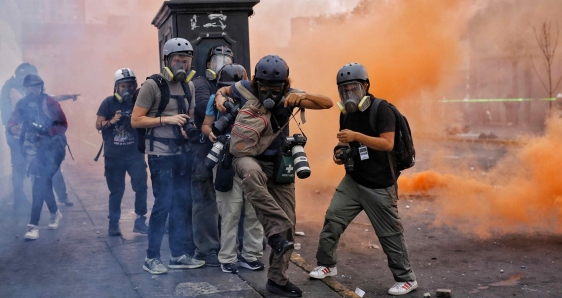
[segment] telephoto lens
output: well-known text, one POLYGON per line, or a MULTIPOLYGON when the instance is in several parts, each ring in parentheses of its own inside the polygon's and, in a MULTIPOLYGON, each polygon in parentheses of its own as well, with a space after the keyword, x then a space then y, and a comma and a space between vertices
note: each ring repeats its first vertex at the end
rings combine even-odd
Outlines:
POLYGON ((304 179, 309 177, 311 173, 310 166, 304 149, 307 139, 306 137, 300 134, 295 134, 291 137, 286 137, 286 146, 291 149, 293 159, 293 163, 296 175, 301 179, 304 179))
POLYGON ((299 177, 297 178, 303 179, 308 178, 311 174, 311 172, 307 157, 305 152, 303 146, 299 145, 295 145, 291 150, 292 151, 293 161, 294 166, 296 175, 299 177))
POLYGON ((190 118, 186 124, 184 124, 183 128, 190 141, 193 141, 198 139, 200 135, 200 134, 199 130, 195 127, 194 120, 191 119, 190 118))
POLYGON ((211 149, 207 155, 205 160, 204 163, 207 168, 211 169, 215 167, 215 166, 219 161, 221 157, 223 149, 224 149, 224 145, 226 142, 226 136, 219 136, 217 142, 214 143, 211 149))

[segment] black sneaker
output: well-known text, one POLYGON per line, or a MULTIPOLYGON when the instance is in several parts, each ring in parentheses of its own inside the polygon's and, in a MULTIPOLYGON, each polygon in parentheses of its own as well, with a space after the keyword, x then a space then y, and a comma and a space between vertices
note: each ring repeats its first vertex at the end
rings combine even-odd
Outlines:
POLYGON ((238 261, 241 267, 246 268, 250 270, 256 271, 263 270, 265 266, 263 263, 258 260, 252 261, 253 262, 248 261, 241 256, 239 256, 238 261))
POLYGON ((286 285, 284 286, 279 285, 268 279, 266 286, 267 290, 270 292, 278 294, 283 296, 290 297, 301 297, 302 295, 302 291, 297 287, 295 285, 288 281, 286 285))
POLYGON ((275 234, 268 238, 268 243, 272 248, 272 250, 279 256, 277 257, 282 257, 288 250, 293 248, 294 246, 293 242, 288 241, 286 240, 278 234, 275 234))
POLYGON ((233 263, 227 263, 225 264, 221 264, 221 270, 226 273, 231 273, 236 274, 238 271, 237 265, 233 263))
POLYGON ((117 223, 110 222, 108 230, 108 235, 111 236, 120 236, 122 235, 119 227, 119 224, 117 223))
POLYGON ((59 199, 59 201, 58 199, 59 203, 64 204, 66 206, 73 206, 73 202, 68 199, 68 197, 64 199, 59 199))
POLYGON ((196 259, 203 260, 207 266, 213 267, 217 267, 221 266, 221 264, 216 253, 214 253, 207 255, 202 255, 198 253, 195 256, 196 259))
POLYGON ((135 233, 146 234, 148 233, 148 227, 145 222, 146 221, 146 217, 142 216, 135 220, 133 232, 135 233))

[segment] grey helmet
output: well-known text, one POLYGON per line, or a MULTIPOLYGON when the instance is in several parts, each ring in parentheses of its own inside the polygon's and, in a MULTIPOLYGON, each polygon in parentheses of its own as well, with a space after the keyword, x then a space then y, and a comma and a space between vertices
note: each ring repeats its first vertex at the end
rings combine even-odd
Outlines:
POLYGON ((353 62, 355 63, 350 63, 343 66, 337 73, 337 85, 348 81, 352 81, 356 80, 369 82, 367 71, 365 67, 361 63, 353 62))
POLYGON ((193 48, 190 42, 187 40, 183 38, 172 38, 165 43, 163 49, 163 59, 166 60, 169 55, 175 53, 193 54, 193 48))
POLYGON ((273 81, 285 81, 289 76, 289 68, 286 62, 282 58, 277 55, 267 55, 259 60, 255 67, 255 78, 262 80, 273 81))

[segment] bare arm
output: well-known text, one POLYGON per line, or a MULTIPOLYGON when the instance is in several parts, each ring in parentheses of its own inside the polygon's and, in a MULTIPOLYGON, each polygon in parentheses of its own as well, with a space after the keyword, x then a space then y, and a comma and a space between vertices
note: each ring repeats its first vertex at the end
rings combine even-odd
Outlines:
POLYGON ((381 151, 392 151, 394 144, 394 140, 395 132, 388 132, 380 134, 380 137, 373 137, 362 134, 361 133, 346 129, 344 129, 337 134, 339 141, 345 143, 349 143, 355 141, 359 142, 371 149, 381 151))
POLYGON ((215 98, 215 104, 219 112, 223 113, 227 110, 224 106, 224 102, 228 99, 223 95, 229 96, 227 97, 232 97, 232 89, 231 91, 232 86, 225 86, 227 87, 223 87, 218 90, 217 90, 215 98))
POLYGON ((304 109, 327 109, 332 108, 333 104, 332 100, 328 97, 323 95, 318 94, 298 93, 290 93, 287 97, 284 104, 285 107, 288 106, 300 107, 304 109))
MULTIPOLYGON (((151 117, 146 116, 149 110, 138 106, 134 106, 131 118, 131 126, 134 128, 151 128, 163 125, 174 125, 183 126, 187 121, 190 117, 184 114, 180 114, 172 116, 162 116, 157 118, 151 117)), ((190 110, 189 114, 193 116, 194 110, 190 110)))

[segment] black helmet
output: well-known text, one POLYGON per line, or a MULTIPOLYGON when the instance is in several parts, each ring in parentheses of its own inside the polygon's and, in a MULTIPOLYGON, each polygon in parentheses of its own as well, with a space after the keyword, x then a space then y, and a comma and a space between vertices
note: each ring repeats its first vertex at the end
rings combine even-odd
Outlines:
POLYGON ((31 73, 31 74, 26 75, 23 80, 23 87, 29 87, 39 85, 43 86, 44 84, 44 82, 39 75, 31 73))
POLYGON ((343 66, 337 73, 337 83, 338 85, 345 82, 350 81, 356 80, 363 81, 368 83, 368 76, 367 71, 364 66, 359 63, 353 62, 355 63, 350 63, 343 66))
POLYGON ((33 65, 29 63, 22 63, 16 68, 15 73, 16 77, 20 77, 22 78, 29 74, 38 74, 37 68, 33 65))
POLYGON ((255 78, 262 80, 273 81, 284 81, 288 79, 289 75, 289 68, 286 62, 282 58, 277 55, 267 55, 259 60, 255 67, 255 78))
POLYGON ((217 84, 224 86, 228 86, 232 85, 241 80, 247 79, 247 74, 245 69, 242 65, 238 64, 228 64, 221 68, 218 74, 217 84))
POLYGON ((225 55, 231 57, 233 60, 234 56, 232 50, 225 44, 221 45, 213 46, 209 51, 206 62, 209 62, 212 56, 217 55, 225 55))

